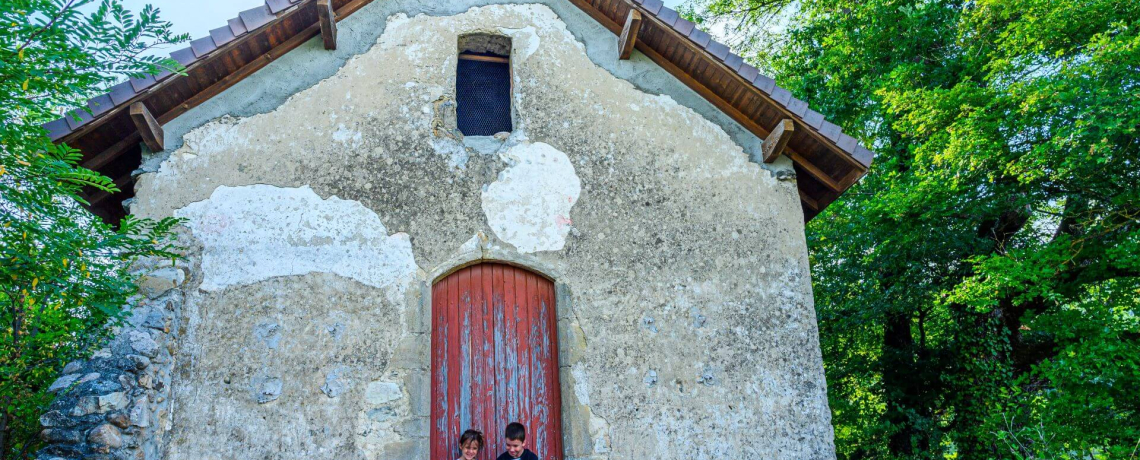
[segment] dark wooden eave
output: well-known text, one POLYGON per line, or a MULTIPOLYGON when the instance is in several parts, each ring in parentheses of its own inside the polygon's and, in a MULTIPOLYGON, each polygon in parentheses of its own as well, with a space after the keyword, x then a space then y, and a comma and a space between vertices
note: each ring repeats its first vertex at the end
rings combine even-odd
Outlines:
MULTIPOLYGON (((93 193, 88 195, 92 211, 109 222, 116 222, 126 215, 120 203, 134 195, 131 173, 140 164, 142 139, 128 107, 142 101, 159 124, 164 124, 218 94, 322 32, 316 0, 267 0, 263 6, 245 11, 222 27, 210 31, 210 36, 192 41, 189 47, 171 53, 171 57, 187 67, 185 77, 167 73, 123 83, 88 102, 88 108, 44 125, 56 142, 65 142, 83 152, 82 164, 112 177, 122 190, 118 194, 93 193)), ((763 140, 786 118, 795 124, 782 153, 794 162, 804 218, 809 221, 868 171, 873 154, 839 129, 752 66, 657 0, 567 0, 619 36, 632 11, 638 11, 642 18, 634 45, 638 50, 763 140)), ((373 0, 329 0, 337 21, 350 15, 373 0)))

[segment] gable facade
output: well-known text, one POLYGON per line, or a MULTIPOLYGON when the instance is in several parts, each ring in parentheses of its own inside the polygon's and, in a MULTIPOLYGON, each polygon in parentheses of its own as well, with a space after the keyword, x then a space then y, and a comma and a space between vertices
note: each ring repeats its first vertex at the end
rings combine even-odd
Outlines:
MULTIPOLYGON (((483 416, 450 415, 433 383, 439 380, 440 323, 475 330, 435 301, 440 281, 479 265, 515 267, 551 284, 547 297, 529 307, 553 326, 541 335, 547 357, 517 369, 554 368, 527 384, 486 366, 479 378, 536 395, 535 382, 556 382, 533 407, 559 412, 555 441, 544 443, 544 458, 835 458, 812 297, 798 166, 785 156, 768 165, 758 160, 763 139, 642 53, 620 61, 616 37, 607 27, 569 1, 533 2, 371 2, 339 22, 335 52, 311 40, 164 124, 165 144, 161 152, 142 151, 129 210, 140 217, 183 217, 182 240, 190 249, 186 264, 149 267, 170 285, 148 290, 145 312, 165 317, 165 330, 137 319, 97 360, 137 354, 138 333, 166 346, 153 365, 163 388, 138 384, 150 367, 125 371, 123 408, 93 406, 82 422, 109 432, 92 414, 132 413, 142 397, 149 424, 114 428, 140 441, 112 446, 86 438, 79 451, 142 452, 147 458, 426 458, 447 446, 432 439, 441 413, 450 437, 456 429, 477 428, 498 439, 486 401, 472 395, 483 416), (461 38, 475 33, 510 39, 511 131, 492 136, 464 136, 456 124, 456 72, 461 38)), ((62 394, 55 410, 82 403, 85 394, 62 394)), ((482 327, 480 335, 499 338, 500 328, 482 327)), ((477 387, 465 380, 443 394, 477 387)), ((69 391, 107 392, 80 385, 69 391)), ((494 303, 490 293, 476 308, 494 303)))

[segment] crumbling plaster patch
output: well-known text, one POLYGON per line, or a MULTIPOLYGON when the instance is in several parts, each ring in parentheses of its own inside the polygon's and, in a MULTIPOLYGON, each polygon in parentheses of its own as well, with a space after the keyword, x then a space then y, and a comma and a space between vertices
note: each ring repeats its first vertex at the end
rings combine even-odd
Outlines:
POLYGON ((574 171, 573 165, 566 154, 545 143, 520 143, 500 154, 510 166, 500 173, 499 177, 482 192, 482 207, 489 225, 502 240, 513 245, 524 253, 562 250, 572 222, 569 217, 571 209, 581 193, 581 183, 574 171))
POLYGON ((175 216, 188 219, 187 223, 205 247, 202 264, 205 277, 200 288, 209 291, 219 290, 233 285, 248 284, 275 277, 318 272, 334 273, 387 291, 394 302, 402 299, 407 283, 411 281, 417 270, 408 235, 401 233, 390 235, 377 215, 357 202, 333 197, 323 200, 308 187, 284 188, 267 185, 249 185, 237 187, 218 186, 208 200, 190 204, 175 212, 175 216))

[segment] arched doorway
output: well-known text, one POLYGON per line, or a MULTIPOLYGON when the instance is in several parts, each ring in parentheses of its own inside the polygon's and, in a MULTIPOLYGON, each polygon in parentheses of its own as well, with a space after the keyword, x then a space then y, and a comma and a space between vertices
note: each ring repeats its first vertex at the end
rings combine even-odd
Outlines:
POLYGON ((558 368, 557 325, 554 284, 547 278, 524 269, 500 263, 483 263, 463 268, 437 281, 432 288, 431 387, 431 459, 458 458, 457 438, 466 429, 473 428, 484 432, 487 444, 478 458, 490 460, 505 450, 502 434, 507 423, 518 420, 527 427, 527 446, 542 459, 562 460, 560 392, 558 368))

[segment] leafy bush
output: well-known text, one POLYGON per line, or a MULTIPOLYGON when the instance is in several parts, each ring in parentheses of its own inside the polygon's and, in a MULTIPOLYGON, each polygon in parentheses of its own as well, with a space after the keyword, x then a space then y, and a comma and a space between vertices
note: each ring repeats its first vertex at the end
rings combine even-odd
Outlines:
POLYGON ((5 458, 25 458, 37 447, 38 416, 52 397, 46 390, 65 363, 90 352, 109 331, 108 324, 120 318, 128 299, 136 292, 137 275, 128 272, 128 265, 140 257, 176 258, 170 230, 178 221, 125 218, 117 230, 96 219, 82 207, 84 193, 118 191, 110 178, 78 166, 82 154, 66 145, 54 145, 40 125, 57 117, 60 108, 85 106, 86 99, 122 78, 178 68, 175 62, 143 54, 154 46, 183 41, 187 37, 171 34, 168 23, 158 20, 157 10, 147 7, 136 17, 115 0, 106 0, 96 6, 81 0, 5 0, 0 6, 0 126, 0 377, 0 454, 5 458))

